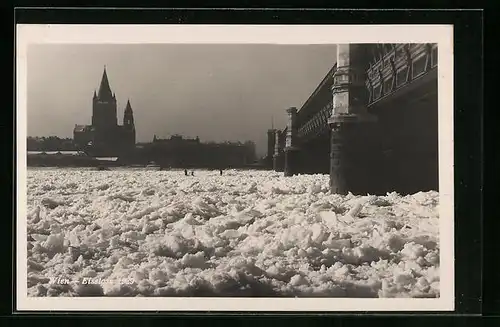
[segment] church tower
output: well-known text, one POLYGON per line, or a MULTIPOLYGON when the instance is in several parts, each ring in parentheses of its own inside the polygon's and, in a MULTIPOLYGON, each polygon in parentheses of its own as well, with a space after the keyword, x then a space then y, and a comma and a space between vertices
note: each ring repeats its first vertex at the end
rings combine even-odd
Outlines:
POLYGON ((101 83, 97 95, 94 90, 93 102, 92 125, 98 129, 114 129, 117 125, 117 112, 116 97, 112 92, 110 87, 108 78, 106 70, 106 67, 104 67, 101 83))
POLYGON ((134 122, 133 111, 129 100, 128 100, 124 111, 123 126, 123 127, 127 134, 131 144, 135 144, 135 126, 134 122))

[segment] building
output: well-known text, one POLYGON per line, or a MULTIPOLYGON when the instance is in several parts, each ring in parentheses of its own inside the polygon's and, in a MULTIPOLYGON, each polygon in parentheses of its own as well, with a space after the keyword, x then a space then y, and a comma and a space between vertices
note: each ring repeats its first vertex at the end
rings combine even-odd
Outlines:
POLYGON ((115 94, 112 93, 108 79, 106 68, 104 68, 101 83, 98 92, 94 92, 92 103, 92 116, 91 125, 75 125, 73 134, 75 144, 77 148, 95 156, 117 156, 125 154, 133 150, 135 143, 136 134, 133 111, 129 100, 124 110, 123 125, 118 125, 117 114, 117 103, 115 94))
POLYGON ((250 141, 244 143, 238 142, 224 142, 220 143, 212 142, 201 142, 199 137, 193 138, 185 138, 180 135, 173 135, 167 139, 160 139, 155 135, 152 142, 147 147, 146 152, 151 161, 154 161, 165 167, 180 168, 238 168, 253 164, 255 160, 255 144, 250 141))

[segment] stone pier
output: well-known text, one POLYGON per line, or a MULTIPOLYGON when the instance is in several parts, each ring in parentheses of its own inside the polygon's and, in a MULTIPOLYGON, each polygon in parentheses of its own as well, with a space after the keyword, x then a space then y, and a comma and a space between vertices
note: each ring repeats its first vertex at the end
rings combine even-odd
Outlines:
POLYGON ((275 137, 275 150, 273 160, 273 168, 276 172, 280 172, 284 171, 284 150, 283 152, 285 138, 283 136, 281 131, 280 130, 276 130, 275 137))
POLYGON ((337 44, 337 69, 334 75, 334 80, 332 88, 333 104, 332 116, 327 120, 331 129, 330 152, 330 185, 332 192, 342 194, 350 192, 357 194, 364 194, 368 193, 375 194, 384 189, 382 185, 383 179, 383 168, 380 163, 379 152, 380 135, 376 117, 367 112, 367 101, 368 93, 365 85, 364 74, 369 63, 368 45, 337 44))
POLYGON ((275 151, 275 144, 276 136, 275 138, 276 130, 274 129, 269 129, 267 133, 268 140, 267 143, 266 165, 269 169, 273 169, 273 159, 275 151))

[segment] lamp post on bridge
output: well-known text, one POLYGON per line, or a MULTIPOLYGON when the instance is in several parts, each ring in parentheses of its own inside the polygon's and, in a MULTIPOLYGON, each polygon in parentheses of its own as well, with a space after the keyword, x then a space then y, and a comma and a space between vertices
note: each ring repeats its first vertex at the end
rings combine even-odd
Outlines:
POLYGON ((285 145, 284 152, 285 150, 285 155, 284 176, 291 176, 299 172, 299 149, 296 145, 297 131, 296 121, 297 115, 297 107, 291 107, 286 110, 288 115, 288 124, 286 134, 285 145))

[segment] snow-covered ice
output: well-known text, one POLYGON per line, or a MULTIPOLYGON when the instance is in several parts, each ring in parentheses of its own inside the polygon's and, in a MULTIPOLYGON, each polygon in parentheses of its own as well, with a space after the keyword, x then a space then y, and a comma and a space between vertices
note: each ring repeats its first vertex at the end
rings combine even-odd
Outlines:
POLYGON ((328 189, 329 175, 301 175, 284 178, 283 174, 270 171, 225 171, 222 177, 218 171, 195 171, 194 176, 185 176, 182 171, 123 170, 99 171, 80 169, 30 169, 28 173, 27 235, 28 249, 28 296, 287 296, 310 297, 439 297, 439 275, 438 192, 422 192, 407 197, 392 193, 382 196, 360 196, 331 194, 328 189))

